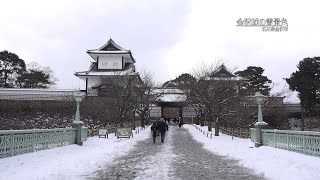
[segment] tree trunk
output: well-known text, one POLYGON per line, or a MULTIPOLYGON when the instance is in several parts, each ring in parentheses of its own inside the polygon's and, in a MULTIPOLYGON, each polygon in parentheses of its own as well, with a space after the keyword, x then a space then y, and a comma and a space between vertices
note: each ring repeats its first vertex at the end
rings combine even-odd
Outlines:
POLYGON ((212 120, 209 119, 208 122, 208 131, 212 132, 213 123, 212 120))
POLYGON ((135 122, 135 113, 133 113, 133 118, 132 127, 134 131, 136 127, 135 122))
POLYGON ((145 127, 145 117, 144 116, 140 116, 141 122, 141 127, 145 127))
POLYGON ((301 130, 304 131, 305 129, 305 117, 303 109, 301 112, 302 113, 301 116, 301 130))
POLYGON ((208 121, 208 131, 212 131, 213 118, 212 114, 209 114, 209 117, 207 123, 208 121))
POLYGON ((119 123, 121 128, 125 127, 124 126, 124 118, 120 117, 120 122, 119 123))
POLYGON ((309 129, 309 131, 311 131, 313 122, 312 121, 312 116, 310 112, 307 116, 306 114, 305 123, 305 129, 309 129))
POLYGON ((204 126, 204 119, 202 115, 199 119, 200 121, 200 126, 204 126))
POLYGON ((197 116, 196 119, 195 124, 198 125, 200 124, 200 116, 197 116))
POLYGON ((217 118, 215 122, 215 136, 219 136, 219 131, 220 127, 219 123, 219 119, 217 118))
POLYGON ((8 84, 7 81, 8 77, 7 72, 5 72, 4 79, 4 87, 6 88, 8 84))

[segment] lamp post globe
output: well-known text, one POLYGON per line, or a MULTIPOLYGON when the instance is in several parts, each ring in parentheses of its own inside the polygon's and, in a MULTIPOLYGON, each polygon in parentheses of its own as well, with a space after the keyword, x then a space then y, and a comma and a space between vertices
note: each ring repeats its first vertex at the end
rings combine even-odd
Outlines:
POLYGON ((73 95, 76 101, 81 101, 82 100, 84 96, 81 92, 78 91, 73 94, 73 95))
POLYGON ((264 98, 266 97, 260 93, 262 92, 257 92, 255 95, 256 100, 258 104, 261 104, 262 103, 264 98))
POLYGON ((74 93, 73 96, 76 101, 76 104, 77 106, 75 120, 74 119, 73 123, 78 123, 83 124, 82 120, 81 122, 80 119, 80 103, 83 98, 84 98, 85 94, 80 92, 81 91, 78 91, 74 93))

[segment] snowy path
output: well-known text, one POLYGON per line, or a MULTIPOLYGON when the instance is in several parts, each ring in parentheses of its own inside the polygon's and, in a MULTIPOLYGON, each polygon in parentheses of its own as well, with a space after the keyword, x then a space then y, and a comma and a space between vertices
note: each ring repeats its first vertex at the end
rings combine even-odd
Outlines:
POLYGON ((182 128, 180 129, 176 129, 174 134, 175 138, 173 140, 173 152, 178 155, 175 159, 174 164, 173 162, 176 179, 210 179, 243 180, 254 180, 263 179, 262 177, 252 174, 252 170, 239 166, 236 160, 228 159, 222 156, 216 155, 204 149, 202 144, 193 139, 190 133, 186 129, 182 128))
POLYGON ((128 153, 128 155, 120 157, 114 161, 111 165, 105 168, 107 169, 96 172, 90 179, 94 179, 103 180, 107 179, 114 180, 145 179, 170 179, 170 176, 172 176, 172 172, 169 168, 171 162, 173 158, 171 147, 172 147, 172 136, 170 130, 166 135, 165 143, 160 143, 160 137, 157 137, 157 140, 155 144, 152 141, 151 132, 150 134, 150 138, 140 142, 136 144, 134 149, 128 153))
POLYGON ((154 145, 152 142, 151 134, 149 139, 137 143, 132 151, 127 155, 117 159, 103 170, 96 172, 87 179, 96 179, 100 180, 105 179, 127 179, 177 179, 231 179, 264 179, 262 177, 252 174, 252 170, 237 165, 237 161, 216 155, 204 149, 202 144, 193 139, 190 133, 186 129, 171 125, 164 143, 159 142, 159 137, 154 145))

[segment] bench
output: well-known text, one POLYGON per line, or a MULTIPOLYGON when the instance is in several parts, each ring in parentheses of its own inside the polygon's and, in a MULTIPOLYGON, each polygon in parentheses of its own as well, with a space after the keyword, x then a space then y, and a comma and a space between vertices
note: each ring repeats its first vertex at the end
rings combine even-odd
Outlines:
POLYGON ((130 138, 132 136, 133 138, 132 128, 117 128, 116 130, 116 134, 117 138, 130 138))
POLYGON ((101 137, 108 138, 108 133, 107 129, 99 129, 99 134, 98 132, 99 139, 101 137))

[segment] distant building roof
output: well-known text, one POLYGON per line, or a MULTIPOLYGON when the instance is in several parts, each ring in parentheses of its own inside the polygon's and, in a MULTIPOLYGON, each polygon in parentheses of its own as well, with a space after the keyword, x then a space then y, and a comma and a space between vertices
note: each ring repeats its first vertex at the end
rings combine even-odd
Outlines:
POLYGON ((105 44, 101 47, 97 49, 87 50, 87 52, 94 60, 98 60, 96 58, 96 54, 128 54, 130 58, 131 58, 134 63, 135 61, 130 50, 127 50, 123 48, 117 44, 110 38, 106 44, 105 44))
POLYGON ((221 66, 214 71, 207 77, 206 76, 205 80, 219 80, 236 81, 246 81, 247 79, 243 77, 239 76, 237 76, 233 74, 229 71, 227 69, 225 66, 225 65, 222 64, 221 66))
POLYGON ((228 71, 226 67, 222 64, 219 68, 212 73, 211 72, 210 77, 236 77, 236 76, 232 74, 232 73, 228 71))
POLYGON ((131 50, 127 50, 123 48, 117 44, 110 38, 107 42, 106 44, 105 44, 101 47, 97 49, 89 50, 87 52, 95 51, 99 51, 114 52, 112 53, 121 51, 125 52, 129 52, 131 50))

